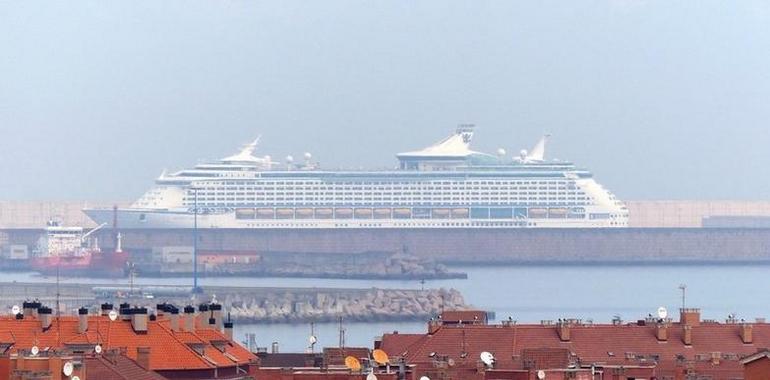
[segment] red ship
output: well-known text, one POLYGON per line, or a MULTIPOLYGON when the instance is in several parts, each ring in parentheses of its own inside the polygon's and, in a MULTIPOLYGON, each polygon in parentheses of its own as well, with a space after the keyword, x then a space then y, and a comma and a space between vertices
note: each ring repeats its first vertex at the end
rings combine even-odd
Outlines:
POLYGON ((129 255, 121 250, 120 234, 118 234, 115 252, 103 252, 98 246, 96 239, 90 239, 89 236, 104 226, 104 224, 84 234, 82 227, 65 227, 56 222, 49 222, 44 235, 39 239, 35 254, 30 260, 30 269, 48 275, 78 276, 87 275, 94 277, 124 277, 127 273, 129 255))

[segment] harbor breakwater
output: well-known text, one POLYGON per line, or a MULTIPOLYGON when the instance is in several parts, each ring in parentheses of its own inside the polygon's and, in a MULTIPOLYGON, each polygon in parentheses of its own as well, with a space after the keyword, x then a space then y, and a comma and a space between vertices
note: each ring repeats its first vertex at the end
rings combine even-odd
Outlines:
POLYGON ((132 287, 109 284, 76 284, 24 283, 1 283, 0 308, 10 312, 13 305, 19 305, 26 300, 37 300, 53 308, 58 302, 61 313, 73 313, 79 306, 96 310, 103 301, 115 304, 125 303, 154 309, 156 304, 166 302, 181 306, 209 302, 214 299, 223 306, 233 320, 239 323, 295 323, 336 321, 341 318, 347 321, 422 321, 439 314, 445 309, 467 309, 468 307, 459 291, 452 289, 378 289, 296 288, 202 287, 203 293, 191 297, 191 288, 176 286, 153 286, 145 285, 132 287))

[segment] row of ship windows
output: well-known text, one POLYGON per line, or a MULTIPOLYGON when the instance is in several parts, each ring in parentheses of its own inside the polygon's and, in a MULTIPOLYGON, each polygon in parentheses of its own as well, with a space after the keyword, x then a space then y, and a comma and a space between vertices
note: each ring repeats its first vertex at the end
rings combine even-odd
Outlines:
MULTIPOLYGON (((392 223, 391 227, 511 227, 516 226, 523 227, 530 226, 532 227, 537 226, 537 222, 448 222, 444 223, 392 223)), ((271 223, 266 225, 262 224, 255 224, 247 223, 247 227, 298 227, 316 227, 316 224, 306 223, 271 223)), ((381 223, 364 223, 360 224, 340 223, 335 223, 334 228, 357 227, 363 227, 363 228, 388 226, 381 223)))
MULTIPOLYGON (((303 195, 307 194, 318 195, 358 194, 367 195, 438 195, 449 194, 460 195, 468 193, 468 190, 436 191, 415 191, 417 190, 392 192, 378 190, 365 192, 346 189, 341 189, 301 191, 296 191, 281 189, 280 190, 262 191, 257 192, 235 191, 230 191, 226 192, 220 191, 207 191, 205 190, 197 192, 199 197, 204 196, 241 195, 252 195, 252 196, 269 194, 290 195, 303 195)), ((563 189, 555 189, 543 191, 522 191, 522 189, 510 189, 506 191, 491 190, 485 189, 472 193, 477 194, 562 194, 584 194, 584 192, 575 190, 567 191, 563 189)), ((188 196, 195 196, 195 192, 189 192, 188 196)))
MULTIPOLYGON (((249 187, 243 188, 211 188, 205 187, 198 190, 198 194, 207 193, 228 193, 283 192, 295 193, 344 191, 349 192, 417 192, 421 193, 426 192, 446 192, 455 191, 466 192, 470 191, 477 192, 486 192, 493 191, 514 192, 528 191, 549 192, 557 191, 566 192, 574 192, 582 190, 576 187, 475 187, 464 187, 460 186, 448 188, 422 187, 394 188, 384 187, 357 187, 335 186, 320 186, 316 187, 261 187, 253 188, 249 187)), ((188 194, 192 194, 195 192, 189 189, 188 194)))
MULTIPOLYGON (((441 193, 437 194, 423 193, 370 194, 354 193, 308 193, 302 194, 280 193, 242 194, 198 194, 197 200, 208 199, 257 199, 274 198, 278 197, 288 199, 303 199, 308 198, 331 199, 349 198, 364 199, 380 199, 384 198, 401 199, 421 198, 426 199, 438 199, 451 197, 456 198, 484 198, 495 197, 510 198, 531 196, 557 198, 590 198, 584 193, 540 193, 532 192, 510 193, 441 193)), ((184 200, 193 201, 197 196, 186 196, 184 200)))
MULTIPOLYGON (((455 201, 449 202, 365 202, 354 204, 349 203, 345 204, 329 202, 311 202, 289 202, 281 203, 278 205, 299 206, 337 206, 341 205, 350 206, 385 206, 389 207, 412 206, 438 206, 453 205, 468 206, 468 202, 455 201)), ((489 202, 477 202, 481 204, 496 206, 527 206, 531 205, 570 206, 588 206, 593 204, 588 202, 554 201, 541 201, 532 201, 526 202, 522 201, 512 202, 493 201, 489 202)), ((254 203, 256 202, 242 203, 231 202, 227 203, 198 203, 199 207, 221 208, 222 207, 269 207, 276 206, 276 202, 270 202, 254 203)), ((193 203, 183 205, 190 208, 194 207, 193 203)))
POLYGON ((515 189, 522 190, 553 190, 551 189, 572 190, 577 189, 577 186, 556 185, 552 184, 548 186, 519 186, 515 185, 503 186, 484 186, 465 184, 459 184, 448 186, 437 186, 425 184, 420 184, 409 186, 366 186, 343 184, 318 184, 314 186, 278 186, 268 185, 228 187, 210 186, 204 186, 200 188, 203 190, 234 190, 249 191, 272 190, 283 190, 306 191, 318 189, 327 190, 332 189, 373 190, 408 190, 412 189, 427 190, 461 190, 465 189, 480 190, 490 189, 495 190, 515 189))
MULTIPOLYGON (((554 202, 588 202, 593 199, 587 198, 543 197, 519 197, 511 198, 489 197, 468 198, 448 197, 434 199, 418 198, 383 198, 379 199, 363 198, 343 198, 333 199, 311 198, 310 197, 298 199, 294 198, 271 197, 260 199, 239 199, 235 198, 217 199, 198 199, 198 204, 225 204, 229 203, 238 204, 261 203, 289 203, 293 204, 312 203, 386 203, 413 203, 417 202, 428 203, 435 203, 439 204, 447 202, 479 203, 498 202, 512 202, 531 201, 554 202)), ((181 203, 187 206, 193 205, 196 203, 193 199, 181 203)))
MULTIPOLYGON (((404 222, 402 223, 394 223, 389 225, 385 225, 381 223, 364 223, 360 224, 340 223, 335 223, 334 227, 340 228, 351 227, 381 227, 385 226, 400 227, 512 227, 516 226, 521 227, 534 227, 539 224, 536 222, 456 222, 434 223, 404 222)), ((309 223, 281 223, 257 224, 247 223, 246 227, 296 227, 314 227, 318 225, 309 223)), ((628 223, 616 222, 611 222, 610 226, 626 226, 628 223)))
MULTIPOLYGON (((374 185, 381 186, 396 186, 433 185, 464 185, 468 184, 485 186, 492 185, 567 185, 575 182, 561 180, 539 181, 521 181, 487 180, 443 181, 432 181, 420 180, 419 182, 409 181, 360 181, 338 182, 333 184, 347 185, 370 186, 374 185)), ((300 185, 326 185, 330 182, 314 180, 316 181, 224 181, 206 181, 196 182, 196 185, 210 185, 218 187, 225 186, 245 186, 276 185, 288 185, 294 187, 300 185)))

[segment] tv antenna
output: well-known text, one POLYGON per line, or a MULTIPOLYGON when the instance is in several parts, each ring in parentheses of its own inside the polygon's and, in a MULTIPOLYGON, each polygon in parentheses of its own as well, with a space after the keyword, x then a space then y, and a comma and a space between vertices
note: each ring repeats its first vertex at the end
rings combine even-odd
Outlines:
POLYGON ((74 370, 74 366, 72 362, 71 361, 67 361, 63 366, 62 371, 65 376, 71 376, 74 370))
POLYGON ((480 355, 480 360, 489 368, 493 367, 495 360, 494 355, 489 352, 485 351, 482 351, 480 355))
MULTIPOLYGON (((58 259, 56 269, 56 309, 57 331, 57 344, 61 345, 61 321, 60 292, 60 261, 58 259)), ((72 365, 69 361, 68 364, 72 365)))
POLYGON ((372 354, 374 360, 377 364, 381 365, 385 365, 389 363, 389 357, 385 351, 381 349, 375 349, 372 354))
POLYGON ((354 357, 352 356, 347 356, 345 359, 345 366, 349 369, 353 371, 360 371, 362 367, 360 361, 354 357))
POLYGON ((339 323, 339 347, 344 349, 345 345, 345 329, 343 326, 343 317, 339 315, 338 319, 339 323))
POLYGON ((681 290, 682 296, 682 309, 685 309, 686 307, 686 293, 687 285, 683 283, 681 284, 680 284, 678 288, 681 290))
POLYGON ((310 335, 308 339, 309 343, 309 348, 311 353, 314 353, 314 347, 318 340, 314 332, 314 322, 310 322, 311 331, 310 335))

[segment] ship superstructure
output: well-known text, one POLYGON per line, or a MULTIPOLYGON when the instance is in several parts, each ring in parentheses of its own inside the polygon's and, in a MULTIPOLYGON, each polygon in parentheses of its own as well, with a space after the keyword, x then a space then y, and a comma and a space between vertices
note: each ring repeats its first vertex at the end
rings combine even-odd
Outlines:
POLYGON ((115 217, 122 228, 192 228, 196 218, 198 228, 453 228, 627 227, 628 211, 625 205, 595 181, 591 173, 568 162, 544 159, 548 136, 544 136, 530 151, 522 151, 515 157, 507 157, 502 148, 495 156, 470 149, 473 133, 473 126, 460 126, 452 135, 424 149, 398 154, 399 169, 358 171, 320 169, 308 153, 301 164, 288 157, 285 164, 273 162, 269 156, 254 156, 258 140, 246 146, 237 154, 170 174, 164 172, 156 181, 156 185, 130 207, 121 209, 86 209, 86 213, 97 223, 109 222, 115 217))

